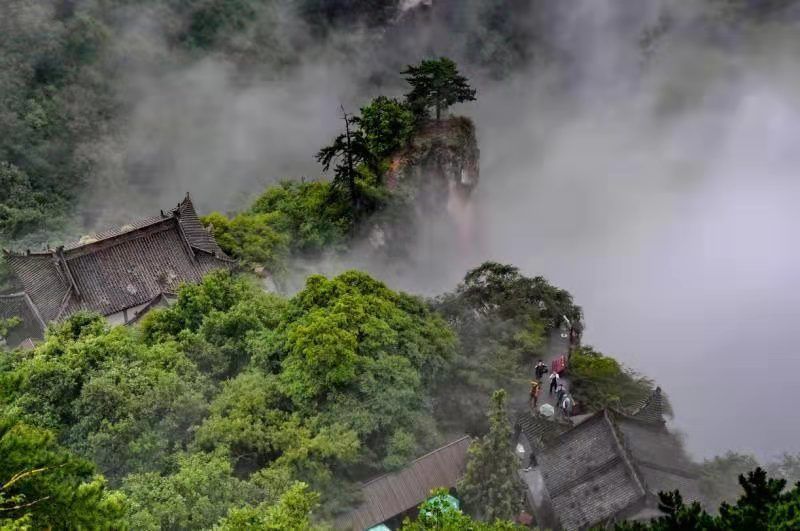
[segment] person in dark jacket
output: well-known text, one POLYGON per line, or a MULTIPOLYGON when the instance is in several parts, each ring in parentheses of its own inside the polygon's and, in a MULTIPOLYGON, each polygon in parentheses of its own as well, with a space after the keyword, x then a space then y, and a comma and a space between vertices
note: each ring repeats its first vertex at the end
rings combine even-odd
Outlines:
POLYGON ((544 364, 542 360, 539 360, 535 367, 535 375, 537 380, 541 380, 542 376, 546 373, 548 372, 547 366, 544 364))

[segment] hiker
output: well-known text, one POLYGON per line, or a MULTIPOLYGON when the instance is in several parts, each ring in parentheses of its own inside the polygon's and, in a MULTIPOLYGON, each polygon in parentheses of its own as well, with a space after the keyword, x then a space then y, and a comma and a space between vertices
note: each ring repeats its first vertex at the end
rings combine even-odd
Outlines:
POLYGON ((549 371, 547 367, 543 362, 542 360, 539 360, 535 367, 535 375, 537 380, 541 380, 542 376, 549 371))
POLYGON ((553 371, 550 375, 550 380, 549 393, 551 396, 556 389, 559 383, 560 377, 557 372, 553 371))
POLYGON ((530 382, 531 384, 529 404, 534 409, 537 407, 539 394, 540 394, 540 385, 538 381, 539 380, 535 380, 530 382))
POLYGON ((563 400, 562 407, 562 414, 567 418, 571 417, 573 411, 574 401, 570 395, 566 395, 563 400))
POLYGON ((563 385, 564 384, 560 384, 559 383, 558 388, 556 395, 556 408, 560 408, 563 400, 566 394, 566 390, 563 385))

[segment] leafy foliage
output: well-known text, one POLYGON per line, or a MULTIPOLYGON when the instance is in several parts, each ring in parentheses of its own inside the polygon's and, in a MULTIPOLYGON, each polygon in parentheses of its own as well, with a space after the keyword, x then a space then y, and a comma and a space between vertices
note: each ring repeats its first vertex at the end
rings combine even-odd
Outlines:
POLYGON ((431 498, 419 506, 419 517, 413 522, 407 518, 403 521, 402 531, 514 531, 524 529, 509 521, 498 520, 488 523, 476 520, 458 510, 448 507, 444 507, 436 501, 436 497, 446 495, 447 489, 436 489, 431 494, 431 498))
POLYGON ((674 531, 692 529, 702 529, 712 531, 732 530, 737 531, 783 530, 796 529, 800 524, 800 483, 790 489, 786 489, 786 480, 769 478, 763 469, 758 468, 753 471, 739 477, 739 483, 744 491, 735 504, 723 503, 719 508, 719 514, 715 516, 708 513, 696 502, 685 505, 679 492, 661 493, 659 508, 665 514, 649 523, 629 522, 619 524, 614 528, 620 531, 674 531))
POLYGON ((276 213, 253 214, 247 213, 240 214, 230 219, 219 213, 215 212, 201 218, 203 223, 210 231, 220 246, 225 252, 247 264, 260 265, 266 266, 273 270, 279 268, 288 251, 288 237, 277 229, 280 215, 276 213))
POLYGON ((598 352, 590 347, 584 346, 571 353, 568 371, 571 379, 571 393, 577 402, 593 410, 597 410, 608 407, 624 410, 628 410, 638 404, 648 396, 653 388, 650 381, 627 370, 614 359, 598 352))
POLYGON ((131 501, 125 513, 126 524, 138 529, 237 528, 254 521, 278 528, 288 522, 305 522, 320 493, 325 515, 332 499, 347 504, 353 482, 402 465, 440 442, 432 416, 428 388, 451 360, 457 342, 445 322, 417 298, 393 291, 364 273, 349 272, 332 279, 311 276, 303 290, 289 300, 264 292, 247 278, 218 270, 198 284, 183 286, 172 306, 151 311, 137 327, 111 327, 100 317, 79 312, 49 330, 45 341, 32 352, 7 352, 0 359, 0 411, 10 411, 35 430, 48 429, 69 450, 94 463, 131 501))
POLYGON ((384 159, 403 147, 407 144, 415 130, 414 114, 407 104, 380 95, 367 105, 361 108, 361 115, 355 118, 356 123, 363 132, 364 138, 369 149, 378 160, 384 159))
POLYGON ((453 354, 455 343, 454 337, 443 321, 432 313, 416 298, 391 291, 383 284, 362 273, 352 271, 331 280, 318 276, 308 277, 306 288, 295 296, 290 304, 289 313, 297 316, 278 336, 279 348, 283 357, 281 383, 300 411, 309 414, 319 411, 323 418, 341 419, 364 440, 372 441, 364 461, 404 461, 432 435, 425 418, 430 413, 424 400, 426 382, 434 380, 453 354), (412 448, 399 440, 413 433, 416 441, 412 448), (402 450, 401 457, 390 452, 402 450))
POLYGON ((314 530, 318 528, 310 522, 310 515, 312 511, 318 504, 319 496, 309 489, 308 485, 298 481, 284 493, 275 504, 267 504, 263 503, 255 507, 249 506, 233 509, 228 514, 215 529, 222 531, 241 531, 256 529, 267 531, 302 530, 314 530))
POLYGON ((316 155, 316 159, 327 172, 334 163, 334 175, 332 183, 333 188, 347 196, 351 205, 352 215, 357 218, 365 206, 363 195, 359 182, 359 167, 375 168, 377 164, 377 159, 368 142, 363 131, 359 128, 357 119, 342 110, 342 118, 344 122, 345 131, 334 138, 333 142, 328 146, 323 147, 316 155))
POLYGON ((493 389, 518 384, 521 394, 529 379, 519 375, 531 372, 530 365, 543 355, 547 335, 559 326, 565 314, 577 328, 581 326, 581 309, 575 305, 569 293, 554 287, 541 277, 525 277, 513 266, 487 262, 467 273, 464 280, 454 292, 443 295, 434 301, 434 306, 444 317, 459 336, 461 347, 453 364, 441 382, 441 388, 437 389, 437 417, 445 424, 455 424, 455 428, 475 432, 485 432, 485 417, 480 413, 486 409, 487 399, 493 389))
POLYGON ((507 409, 507 396, 505 390, 500 389, 493 394, 489 414, 490 427, 488 433, 470 445, 466 473, 458 485, 458 491, 463 497, 466 505, 471 512, 489 521, 500 519, 508 520, 517 516, 522 508, 524 488, 517 475, 519 463, 512 450, 510 443, 512 434, 507 409))
POLYGON ((9 416, 2 416, 0 420, 0 529, 30 529, 123 528, 127 501, 121 493, 106 490, 105 479, 94 474, 94 467, 87 461, 77 458, 57 444, 53 433, 18 421, 9 416))
POLYGON ((737 498, 741 490, 738 479, 740 475, 756 468, 760 465, 753 456, 728 451, 724 455, 705 460, 701 466, 701 472, 700 485, 704 498, 712 508, 724 502, 732 502, 737 498))
POLYGON ((253 204, 250 211, 257 214, 267 214, 272 213, 280 215, 274 224, 280 231, 288 236, 291 251, 306 254, 315 254, 327 249, 335 249, 343 244, 352 220, 349 209, 344 202, 335 200, 329 183, 322 181, 301 182, 285 181, 276 186, 269 187, 253 204))
POLYGON ((476 97, 476 90, 470 87, 467 78, 460 74, 454 61, 444 56, 438 59, 424 60, 416 66, 409 65, 402 73, 413 89, 406 95, 406 100, 419 116, 427 117, 431 108, 435 110, 435 116, 438 121, 443 112, 456 103, 475 101, 476 97))
POLYGON ((132 528, 152 530, 167 529, 208 529, 227 514, 228 510, 259 499, 259 488, 249 482, 240 480, 232 475, 232 464, 223 450, 209 454, 197 453, 177 456, 177 472, 164 476, 156 472, 133 474, 125 478, 123 486, 131 501, 130 520, 132 528))
POLYGON ((15 328, 21 324, 22 324, 22 320, 18 317, 13 317, 9 318, 0 318, 0 340, 7 338, 9 333, 15 328))

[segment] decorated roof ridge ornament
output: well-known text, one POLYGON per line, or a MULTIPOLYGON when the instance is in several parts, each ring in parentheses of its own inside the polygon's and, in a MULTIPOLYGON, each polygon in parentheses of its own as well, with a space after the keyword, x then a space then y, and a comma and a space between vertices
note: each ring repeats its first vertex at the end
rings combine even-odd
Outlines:
POLYGON ((644 402, 631 416, 632 418, 646 422, 656 424, 667 424, 664 415, 664 398, 660 386, 655 388, 644 402))

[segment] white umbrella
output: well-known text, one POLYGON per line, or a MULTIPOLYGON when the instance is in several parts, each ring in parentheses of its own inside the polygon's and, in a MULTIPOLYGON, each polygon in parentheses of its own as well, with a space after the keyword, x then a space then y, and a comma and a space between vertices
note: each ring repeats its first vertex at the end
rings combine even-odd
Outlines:
POLYGON ((553 406, 549 404, 543 404, 543 405, 539 407, 539 410, 540 414, 546 417, 551 417, 555 414, 555 410, 553 406))

